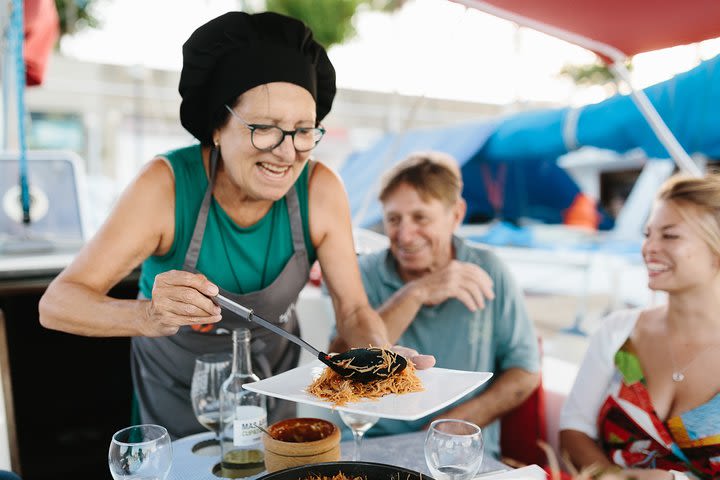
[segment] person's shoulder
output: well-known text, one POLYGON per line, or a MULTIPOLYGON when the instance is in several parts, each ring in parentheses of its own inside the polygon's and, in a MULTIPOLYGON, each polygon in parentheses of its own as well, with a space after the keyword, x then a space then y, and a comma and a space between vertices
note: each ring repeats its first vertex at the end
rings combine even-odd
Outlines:
POLYGON ((314 160, 309 160, 305 169, 308 173, 308 181, 311 187, 316 188, 320 186, 326 186, 332 184, 342 184, 339 176, 336 171, 332 169, 320 161, 314 160))
POLYGON ((371 301, 377 296, 377 292, 383 291, 385 285, 387 285, 390 277, 390 273, 387 266, 387 261, 389 250, 385 248, 378 250, 365 253, 358 256, 358 264, 364 286, 367 293, 371 301))
POLYGON ((154 191, 160 191, 174 188, 174 184, 175 168, 165 156, 156 156, 144 165, 133 182, 136 187, 143 188, 147 188, 154 191))
POLYGON ((501 259, 499 255, 489 248, 485 246, 457 237, 462 246, 462 250, 459 260, 474 263, 485 269, 488 273, 493 272, 500 272, 506 270, 506 263, 501 259))
POLYGON ((385 261, 389 249, 382 249, 375 251, 371 252, 362 254, 358 256, 358 261, 360 268, 364 271, 378 271, 385 261))
POLYGON ((634 325, 642 311, 640 308, 626 308, 613 311, 605 315, 601 322, 602 327, 608 329, 615 329, 630 325, 634 325))
MULTIPOLYGON (((341 200, 343 197, 347 198, 347 194, 344 186, 338 174, 333 170, 321 162, 316 162, 312 168, 312 172, 308 172, 308 185, 311 209, 334 214, 338 212, 338 209, 342 209, 346 202, 341 200)), ((306 171, 309 171, 309 167, 306 167, 306 171)))
POLYGON ((621 344, 625 341, 632 331, 642 311, 640 308, 628 308, 616 310, 604 316, 600 321, 599 325, 591 337, 597 342, 608 342, 612 345, 621 344))
POLYGON ((156 158, 162 158, 169 162, 172 166, 190 164, 194 165, 201 161, 202 158, 201 147, 199 143, 190 145, 165 151, 157 155, 156 158))
POLYGON ((462 255, 472 258, 488 258, 497 257, 495 253, 483 245, 471 241, 463 237, 455 235, 454 240, 456 247, 460 247, 462 255))

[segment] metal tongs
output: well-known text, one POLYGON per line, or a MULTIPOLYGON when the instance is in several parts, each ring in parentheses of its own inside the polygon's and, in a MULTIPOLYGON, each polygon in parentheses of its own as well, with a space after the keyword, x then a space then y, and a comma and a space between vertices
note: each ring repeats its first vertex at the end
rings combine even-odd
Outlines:
POLYGON ((365 383, 375 380, 383 379, 401 372, 407 367, 407 359, 389 350, 378 348, 354 348, 340 354, 330 355, 320 351, 303 340, 256 315, 252 309, 247 308, 220 294, 212 298, 215 303, 247 320, 255 323, 281 336, 305 349, 342 377, 365 383))

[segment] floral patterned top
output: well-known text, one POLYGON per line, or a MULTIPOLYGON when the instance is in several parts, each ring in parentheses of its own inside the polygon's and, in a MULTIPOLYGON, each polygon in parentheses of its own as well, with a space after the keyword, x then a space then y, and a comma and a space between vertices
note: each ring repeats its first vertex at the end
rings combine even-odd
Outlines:
POLYGON ((664 422, 657 415, 651 401, 642 369, 631 340, 628 338, 615 355, 614 360, 616 371, 612 378, 609 392, 600 409, 597 426, 599 439, 608 456, 618 465, 629 468, 657 468, 667 470, 687 471, 700 478, 720 478, 720 392, 706 403, 664 422))

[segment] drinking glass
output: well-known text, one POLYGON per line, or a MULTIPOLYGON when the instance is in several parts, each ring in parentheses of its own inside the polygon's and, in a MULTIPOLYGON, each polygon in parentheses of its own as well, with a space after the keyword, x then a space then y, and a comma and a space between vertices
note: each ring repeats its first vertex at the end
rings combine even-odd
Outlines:
POLYGON ((480 427, 467 421, 451 419, 440 419, 432 422, 426 436, 424 448, 426 462, 435 480, 471 480, 479 470, 483 456, 483 439, 480 427))
POLYGON ((359 460, 362 441, 364 435, 379 419, 379 417, 370 415, 345 412, 346 411, 339 411, 339 414, 343 423, 351 429, 354 441, 354 446, 352 460, 357 461, 359 460))
POLYGON ((108 461, 110 472, 114 480, 165 480, 170 470, 172 462, 172 451, 171 440, 167 430, 162 426, 150 424, 145 424, 128 427, 120 430, 113 435, 110 444, 108 456, 108 461))
MULTIPOLYGON (((232 357, 228 351, 223 353, 208 353, 200 355, 196 358, 191 384, 191 401, 194 413, 198 421, 206 428, 215 434, 215 438, 210 441, 202 442, 193 449, 197 454, 206 447, 214 447, 215 451, 219 445, 220 423, 220 408, 219 393, 221 385, 230 374, 232 357)), ((219 452, 207 452, 211 454, 219 452)))

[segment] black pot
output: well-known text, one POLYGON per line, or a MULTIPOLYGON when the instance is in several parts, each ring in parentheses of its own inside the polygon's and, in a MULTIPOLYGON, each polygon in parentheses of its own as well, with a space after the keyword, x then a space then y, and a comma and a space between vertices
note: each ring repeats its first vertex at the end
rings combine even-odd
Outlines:
POLYGON ((257 480, 305 480, 314 477, 332 477, 342 472, 347 478, 360 477, 366 480, 434 480, 432 477, 406 468, 379 463, 367 462, 340 461, 312 464, 282 470, 266 475, 257 480))

